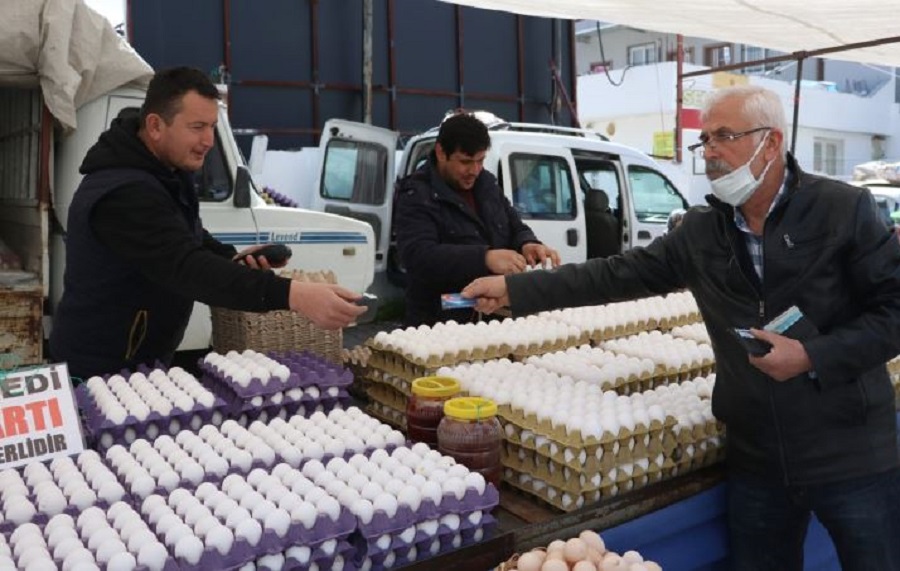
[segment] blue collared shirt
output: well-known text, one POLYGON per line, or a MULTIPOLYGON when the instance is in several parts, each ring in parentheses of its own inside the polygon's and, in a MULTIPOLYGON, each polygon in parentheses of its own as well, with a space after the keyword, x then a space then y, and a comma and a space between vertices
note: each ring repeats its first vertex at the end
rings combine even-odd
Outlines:
MULTIPOLYGON (((755 234, 750 228, 745 218, 739 208, 734 208, 734 221, 737 227, 743 234, 750 259, 761 282, 763 281, 764 265, 763 236, 755 234)), ((767 213, 767 218, 784 197, 788 181, 787 171, 778 192, 774 198, 767 213)))

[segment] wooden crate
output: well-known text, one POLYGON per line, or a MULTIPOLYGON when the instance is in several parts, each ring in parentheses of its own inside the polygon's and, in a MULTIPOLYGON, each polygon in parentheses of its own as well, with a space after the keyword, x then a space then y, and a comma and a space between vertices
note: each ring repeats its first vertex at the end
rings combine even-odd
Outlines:
POLYGON ((42 309, 43 303, 43 292, 40 283, 35 278, 9 283, 0 280, 0 369, 13 369, 19 366, 39 364, 43 361, 42 309))

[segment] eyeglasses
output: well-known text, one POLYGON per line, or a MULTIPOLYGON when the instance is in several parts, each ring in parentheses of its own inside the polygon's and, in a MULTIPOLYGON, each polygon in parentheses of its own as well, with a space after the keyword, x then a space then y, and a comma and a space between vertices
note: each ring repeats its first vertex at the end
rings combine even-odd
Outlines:
POLYGON ((701 155, 706 148, 715 149, 719 143, 730 143, 745 136, 764 130, 769 130, 772 128, 763 126, 737 133, 724 133, 702 134, 698 142, 687 147, 690 152, 701 155))

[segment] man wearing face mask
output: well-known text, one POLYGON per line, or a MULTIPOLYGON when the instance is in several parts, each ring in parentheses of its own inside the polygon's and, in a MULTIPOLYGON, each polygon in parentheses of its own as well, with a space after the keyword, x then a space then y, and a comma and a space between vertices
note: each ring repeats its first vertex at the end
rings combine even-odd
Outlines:
POLYGON ((798 570, 803 568, 803 543, 811 513, 815 514, 833 538, 843 569, 900 570, 900 497, 895 400, 885 363, 900 352, 900 245, 877 215, 874 200, 867 190, 804 172, 784 147, 785 120, 782 102, 775 93, 753 85, 713 92, 703 109, 700 141, 692 147, 703 154, 713 193, 708 206, 689 209, 678 227, 649 245, 618 256, 529 274, 479 278, 462 291, 464 296, 478 299, 478 310, 489 312, 508 305, 515 316, 553 308, 601 304, 689 288, 694 294, 713 344, 717 366, 712 412, 727 426, 728 508, 733 567, 739 570, 798 570), (749 341, 735 331, 746 330, 749 341))

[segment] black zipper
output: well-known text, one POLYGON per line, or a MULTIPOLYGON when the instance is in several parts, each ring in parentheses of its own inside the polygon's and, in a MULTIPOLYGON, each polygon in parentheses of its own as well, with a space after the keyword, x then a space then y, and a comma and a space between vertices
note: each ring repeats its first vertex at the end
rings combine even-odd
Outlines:
MULTIPOLYGON (((765 272, 765 230, 768 215, 763 227, 762 241, 763 275, 759 277, 760 287, 758 291, 750 279, 745 272, 739 261, 735 247, 734 240, 728 239, 735 260, 738 262, 738 268, 740 273, 749 286, 752 291, 757 292, 758 296, 758 316, 760 330, 767 323, 766 316, 765 293, 765 282, 764 278, 765 272)), ((781 427, 778 418, 774 395, 773 386, 769 381, 767 387, 778 442, 779 456, 781 461, 784 477, 784 482, 785 486, 790 485, 786 457, 783 445, 783 437, 781 427)), ((738 233, 736 237, 743 240, 743 236, 739 234, 741 230, 737 230, 738 233)))

